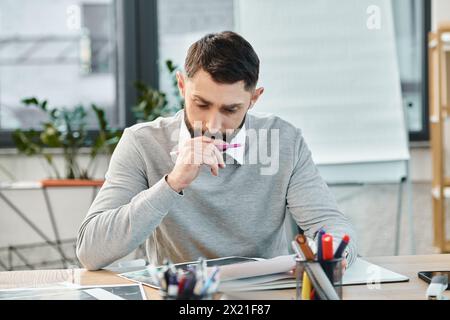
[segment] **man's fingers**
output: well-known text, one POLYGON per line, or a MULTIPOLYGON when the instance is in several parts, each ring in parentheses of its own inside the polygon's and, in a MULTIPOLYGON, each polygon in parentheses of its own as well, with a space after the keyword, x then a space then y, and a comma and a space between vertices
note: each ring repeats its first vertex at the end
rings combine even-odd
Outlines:
POLYGON ((224 168, 225 166, 225 162, 224 162, 222 153, 220 152, 214 144, 205 144, 204 147, 205 147, 204 154, 206 156, 211 156, 216 158, 216 161, 219 167, 224 168))
POLYGON ((224 163, 222 154, 214 144, 208 144, 205 151, 207 155, 211 155, 216 158, 218 165, 222 168, 226 167, 225 166, 225 163, 224 163))
POLYGON ((200 136, 188 140, 184 143, 185 147, 197 148, 198 147, 203 145, 204 144, 210 144, 214 142, 214 140, 206 136, 200 136))
POLYGON ((211 138, 207 136, 200 136, 202 137, 197 137, 199 138, 204 142, 210 142, 208 143, 214 142, 214 139, 211 138))
POLYGON ((213 175, 218 176, 219 165, 215 156, 205 155, 203 159, 203 163, 209 166, 213 175))
POLYGON ((219 167, 223 168, 226 166, 221 152, 216 145, 225 144, 225 142, 221 140, 215 139, 205 136, 201 136, 191 139, 188 143, 191 149, 191 156, 188 157, 191 164, 195 164, 200 165, 204 163, 211 167, 211 171, 213 175, 217 176, 219 167))
POLYGON ((225 166, 225 162, 224 162, 222 153, 219 151, 217 147, 213 146, 213 150, 214 154, 216 157, 218 161, 219 166, 222 168, 226 167, 225 166))
POLYGON ((207 136, 200 136, 191 139, 186 142, 187 145, 198 146, 196 145, 208 144, 221 145, 226 144, 226 142, 222 140, 218 139, 213 139, 207 136))
POLYGON ((218 165, 212 165, 211 167, 211 171, 214 176, 218 176, 219 174, 219 170, 218 165))
POLYGON ((226 142, 220 139, 215 139, 212 141, 214 144, 215 145, 219 145, 226 144, 226 142))

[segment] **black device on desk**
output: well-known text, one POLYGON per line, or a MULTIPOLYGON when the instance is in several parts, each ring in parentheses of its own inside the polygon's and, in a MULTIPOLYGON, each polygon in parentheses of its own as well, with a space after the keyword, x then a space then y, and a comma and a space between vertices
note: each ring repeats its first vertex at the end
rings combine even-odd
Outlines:
MULTIPOLYGON (((419 272, 418 273, 418 277, 428 283, 430 283, 432 278, 435 276, 444 275, 444 276, 447 275, 447 276, 450 280, 450 271, 421 271, 419 272)), ((449 290, 449 286, 447 286, 447 290, 449 290)))

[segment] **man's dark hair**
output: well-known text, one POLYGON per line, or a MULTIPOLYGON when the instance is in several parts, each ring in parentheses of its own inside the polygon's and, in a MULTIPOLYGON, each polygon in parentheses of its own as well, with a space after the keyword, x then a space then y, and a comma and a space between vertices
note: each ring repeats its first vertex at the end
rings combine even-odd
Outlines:
POLYGON ((208 34, 190 46, 185 62, 185 70, 188 77, 192 78, 196 72, 202 69, 209 73, 216 82, 220 83, 231 84, 240 81, 244 81, 246 90, 250 90, 256 87, 259 74, 259 59, 253 48, 248 41, 236 33, 231 31, 226 31, 218 33, 208 34))

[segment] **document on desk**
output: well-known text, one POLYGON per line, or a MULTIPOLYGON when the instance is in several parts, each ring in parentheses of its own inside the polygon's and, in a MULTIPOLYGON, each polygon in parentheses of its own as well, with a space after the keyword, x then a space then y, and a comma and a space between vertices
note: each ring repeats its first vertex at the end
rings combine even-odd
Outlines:
POLYGON ((0 300, 147 300, 143 286, 139 284, 124 284, 122 285, 109 285, 87 286, 57 286, 33 288, 23 288, 1 289, 0 292, 0 300))
MULTIPOLYGON (((292 271, 295 267, 295 255, 286 255, 269 259, 234 257, 227 257, 208 260, 208 273, 212 272, 214 264, 220 266, 220 280, 219 291, 241 291, 264 290, 290 288, 295 288, 296 285, 294 275, 292 271), (230 263, 228 262, 239 261, 239 263, 230 263)), ((377 283, 398 282, 409 281, 408 277, 402 275, 391 271, 368 262, 358 257, 353 264, 344 274, 343 281, 343 285, 368 284, 377 283)), ((155 288, 159 288, 152 280, 147 268, 137 271, 129 272, 118 274, 120 277, 155 288)), ((190 264, 195 262, 179 264, 181 266, 190 264)))
MULTIPOLYGON (((283 256, 278 258, 246 263, 239 266, 225 266, 221 268, 221 283, 219 287, 219 291, 243 291, 264 290, 290 288, 295 288, 296 284, 294 276, 291 271, 295 265, 294 256, 283 256), (253 276, 250 275, 250 266, 253 271, 253 276)), ((373 264, 358 257, 351 267, 345 271, 343 279, 343 285, 370 284, 407 281, 410 279, 405 276, 373 264)))
POLYGON ((221 281, 229 281, 239 279, 271 275, 287 272, 295 268, 295 255, 287 255, 285 256, 279 256, 274 258, 268 259, 263 259, 258 261, 254 261, 238 264, 225 265, 220 268, 220 277, 221 281))

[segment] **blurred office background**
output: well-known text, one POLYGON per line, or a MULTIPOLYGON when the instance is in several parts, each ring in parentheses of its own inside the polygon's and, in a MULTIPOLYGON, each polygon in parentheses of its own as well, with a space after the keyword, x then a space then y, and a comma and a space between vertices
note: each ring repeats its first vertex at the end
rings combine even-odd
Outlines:
MULTIPOLYGON (((48 104, 54 107, 73 107, 82 104, 88 111, 92 102, 103 108, 108 125, 112 128, 122 129, 137 122, 132 109, 140 100, 134 81, 140 81, 167 94, 168 106, 177 103, 171 75, 166 66, 167 59, 182 68, 188 46, 206 33, 237 29, 240 0, 6 0, 1 0, 0 7, 0 183, 39 181, 52 174, 42 157, 19 154, 12 138, 12 132, 17 129, 40 129, 47 116, 41 109, 23 105, 23 98, 35 97, 48 100, 48 104)), ((429 127, 427 46, 426 35, 442 22, 450 21, 450 0, 391 0, 401 89, 409 140, 410 164, 410 176, 412 180, 412 204, 415 251, 411 251, 408 214, 401 215, 399 251, 395 253, 396 224, 399 190, 406 196, 407 188, 400 189, 397 183, 377 183, 338 185, 330 185, 342 210, 350 219, 358 232, 360 254, 364 256, 377 256, 399 254, 426 254, 438 252, 433 242, 433 216, 431 192, 432 168, 429 127)), ((47 197, 40 188, 2 189, 5 198, 0 198, 0 269, 58 268, 77 264, 74 254, 74 240, 94 194, 92 188, 67 187, 49 189, 47 197), (43 236, 36 229, 55 242, 55 225, 57 229, 58 246, 68 260, 62 265, 60 251, 46 244, 43 236), (48 202, 50 202, 53 215, 49 214, 48 202)), ((92 178, 102 179, 107 168, 109 156, 101 154, 92 178)), ((98 130, 95 114, 90 111, 85 119, 88 134, 94 136, 98 130)), ((56 166, 64 167, 64 157, 60 149, 51 150, 56 166)), ((89 144, 80 149, 80 163, 89 163, 89 144)), ((267 6, 283 6, 283 1, 266 1, 267 6)), ((287 30, 287 36, 295 37, 295 30, 287 30)), ((336 12, 330 11, 322 14, 333 16, 336 12)), ((137 251, 133 256, 140 256, 143 252, 137 251)), ((283 50, 281 46, 276 49, 282 54, 283 50)))

